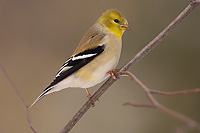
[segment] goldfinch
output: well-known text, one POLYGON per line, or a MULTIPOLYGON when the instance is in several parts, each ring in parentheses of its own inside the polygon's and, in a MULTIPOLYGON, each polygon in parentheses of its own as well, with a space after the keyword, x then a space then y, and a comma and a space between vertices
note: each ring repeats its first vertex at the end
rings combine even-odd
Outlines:
POLYGON ((89 97, 91 96, 87 88, 91 87, 101 82, 107 78, 111 74, 112 76, 112 70, 117 66, 120 56, 122 44, 122 36, 125 31, 130 30, 127 20, 121 12, 115 9, 108 10, 100 16, 93 26, 89 29, 80 42, 78 46, 72 55, 62 66, 54 79, 51 83, 33 103, 31 106, 35 104, 35 103, 46 95, 66 88, 72 87, 76 87, 85 88, 87 92, 89 97))

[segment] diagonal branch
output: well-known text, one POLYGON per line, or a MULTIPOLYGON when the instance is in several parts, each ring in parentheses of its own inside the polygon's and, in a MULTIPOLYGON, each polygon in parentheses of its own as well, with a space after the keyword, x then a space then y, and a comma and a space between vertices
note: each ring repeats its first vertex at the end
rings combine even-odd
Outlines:
MULTIPOLYGON (((15 85, 11 79, 3 66, 1 62, 1 59, 0 61, 0 68, 7 79, 9 83, 15 92, 20 102, 23 107, 26 114, 26 118, 30 127, 34 133, 38 133, 37 132, 32 123, 30 117, 28 110, 28 108, 24 102, 20 94, 15 85)), ((6 0, 1 0, 0 3, 0 18, 1 20, 2 13, 5 6, 6 0)))
POLYGON ((0 68, 7 79, 12 88, 15 92, 17 96, 17 97, 19 100, 21 104, 24 109, 26 116, 26 118, 28 122, 30 127, 34 133, 38 133, 37 132, 32 123, 28 109, 28 108, 24 102, 18 90, 13 82, 6 71, 1 62, 1 59, 0 61, 0 68))
MULTIPOLYGON (((165 29, 148 44, 141 50, 126 64, 119 70, 121 71, 125 71, 127 70, 134 65, 142 58, 148 53, 162 41, 176 26, 182 22, 184 18, 188 16, 200 3, 200 0, 190 0, 190 2, 188 6, 169 24, 165 29)), ((75 125, 81 118, 89 109, 91 107, 91 103, 93 103, 109 88, 116 80, 109 78, 94 94, 91 98, 91 99, 86 102, 81 108, 68 123, 62 130, 61 133, 68 133, 75 125)))
POLYGON ((149 43, 141 50, 126 64, 121 68, 121 71, 125 71, 127 70, 134 65, 143 57, 148 53, 155 47, 165 38, 166 38, 171 31, 175 28, 177 27, 177 25, 181 23, 185 18, 186 17, 197 7, 199 6, 200 2, 200 0, 190 0, 190 2, 188 6, 171 22, 162 32, 158 35, 149 43))

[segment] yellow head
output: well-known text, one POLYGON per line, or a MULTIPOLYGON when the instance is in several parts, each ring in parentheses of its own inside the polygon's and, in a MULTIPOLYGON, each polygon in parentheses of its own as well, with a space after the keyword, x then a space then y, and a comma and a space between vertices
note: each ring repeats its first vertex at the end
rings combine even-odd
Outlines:
POLYGON ((127 19, 124 16, 121 12, 115 9, 112 9, 108 10, 104 13, 102 15, 97 21, 97 22, 101 27, 103 29, 108 30, 108 31, 113 33, 117 35, 120 39, 121 38, 124 32, 124 31, 128 30, 129 31, 130 29, 128 25, 127 19))

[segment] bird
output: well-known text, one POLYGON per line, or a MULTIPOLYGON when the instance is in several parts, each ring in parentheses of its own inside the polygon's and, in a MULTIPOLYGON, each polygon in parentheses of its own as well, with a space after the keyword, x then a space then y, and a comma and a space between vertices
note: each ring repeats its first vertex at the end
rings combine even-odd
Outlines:
POLYGON ((113 73, 117 70, 116 67, 119 61, 120 56, 122 47, 122 37, 124 32, 132 30, 128 27, 128 22, 124 15, 120 11, 116 9, 109 9, 101 15, 93 25, 89 29, 83 37, 72 55, 65 62, 59 70, 56 75, 54 79, 50 84, 39 96, 32 104, 31 107, 42 98, 46 95, 66 88, 72 88, 76 87, 81 88, 85 88, 87 93, 87 97, 90 98, 91 94, 89 93, 88 88, 92 87, 100 83, 108 77, 110 76, 113 78, 115 78, 113 73))

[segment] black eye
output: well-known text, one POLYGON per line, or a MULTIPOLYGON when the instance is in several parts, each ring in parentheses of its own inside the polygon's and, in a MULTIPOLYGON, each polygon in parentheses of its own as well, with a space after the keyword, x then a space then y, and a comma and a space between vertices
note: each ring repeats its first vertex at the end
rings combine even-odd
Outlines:
POLYGON ((114 19, 115 24, 116 23, 119 23, 119 20, 118 19, 114 19))

